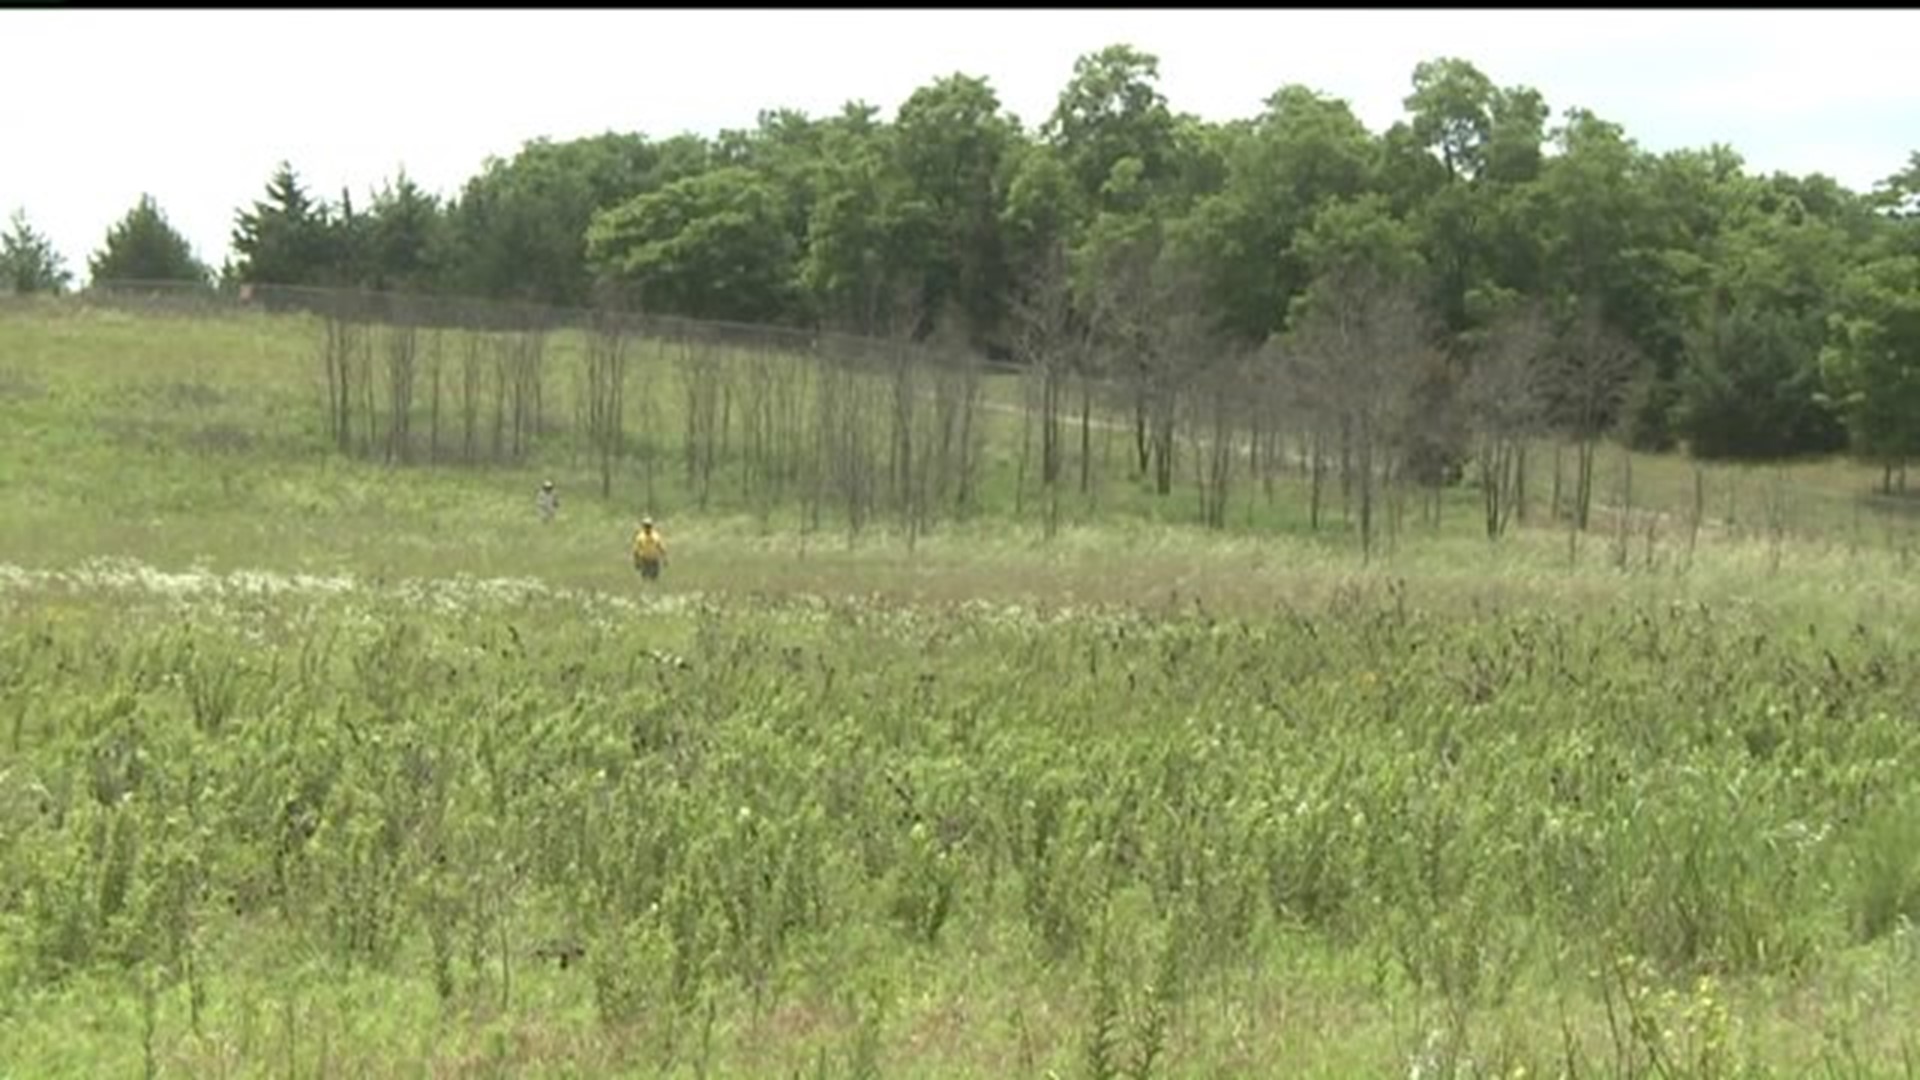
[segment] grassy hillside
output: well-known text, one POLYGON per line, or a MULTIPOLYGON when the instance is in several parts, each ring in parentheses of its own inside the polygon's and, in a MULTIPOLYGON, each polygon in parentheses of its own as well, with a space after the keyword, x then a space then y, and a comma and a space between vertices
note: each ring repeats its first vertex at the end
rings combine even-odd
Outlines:
MULTIPOLYGON (((64 306, 0 312, 0 1075, 1513 1076, 1912 1075, 1920 982, 1914 632, 1920 628, 1912 524, 1867 499, 1878 475, 1841 462, 1749 471, 1605 452, 1602 471, 1632 460, 1632 529, 1573 535, 1546 516, 1495 545, 1478 533, 1471 488, 1452 491, 1436 526, 1410 508, 1394 543, 1365 565, 1339 519, 1309 531, 1298 478, 1250 491, 1222 531, 1200 528, 1191 494, 1159 499, 1115 466, 1051 535, 1018 475, 1020 387, 996 383, 978 506, 910 538, 885 513, 858 533, 789 504, 762 515, 729 473, 699 510, 681 455, 687 395, 661 390, 651 433, 602 500, 559 378, 585 344, 555 340, 549 433, 517 464, 383 464, 330 451, 317 322, 253 314, 195 320, 64 306), (629 525, 643 508, 663 517, 675 556, 658 587, 644 587, 624 560, 629 525), (537 521, 532 491, 550 473, 564 492, 559 520, 537 521)), ((635 361, 671 387, 677 360, 650 346, 635 361)), ((1550 489, 1551 447, 1539 447, 1535 491, 1550 489)))
MULTIPOLYGON (((151 554, 175 521, 191 517, 208 548, 167 553, 224 558, 235 529, 255 533, 241 547, 324 559, 327 533, 361 515, 444 537, 481 523, 472 514, 520 517, 540 476, 558 477, 574 519, 601 514, 624 521, 644 509, 703 529, 747 517, 763 535, 847 532, 832 503, 810 518, 795 484, 769 505, 744 491, 746 359, 723 351, 707 357, 716 370, 716 464, 706 485, 690 484, 689 381, 679 348, 645 340, 630 347, 622 452, 604 500, 582 419, 585 337, 575 331, 551 334, 544 351, 539 433, 526 454, 492 459, 490 411, 479 417, 480 468, 464 467, 452 395, 458 346, 449 333, 438 456, 427 447, 427 391, 415 390, 412 412, 415 465, 368 469, 329 452, 322 328, 315 318, 240 312, 191 318, 78 305, 14 305, 0 321, 0 408, 5 410, 0 480, 8 492, 30 491, 0 524, 0 540, 22 553, 45 550, 41 530, 98 538, 81 547, 106 553, 151 554)), ((1876 470, 1839 460, 1777 467, 1700 466, 1672 457, 1631 454, 1603 448, 1596 467, 1597 537, 1619 536, 1610 508, 1629 507, 1625 523, 1645 555, 1650 526, 1655 557, 1711 536, 1767 540, 1790 535, 1848 547, 1898 550, 1911 538, 1915 517, 1903 499, 1878 496, 1876 470)), ((1095 420, 1091 491, 1080 492, 1078 459, 1068 459, 1057 512, 1062 526, 1085 528, 1179 526, 1198 522, 1191 447, 1170 496, 1157 496, 1132 473, 1129 419, 1106 400, 1095 420)), ((1003 528, 1041 527, 1047 517, 1029 432, 1026 481, 1021 483, 1024 389, 1018 376, 987 372, 979 389, 980 473, 971 505, 928 520, 935 531, 963 521, 1003 528)), ((1235 535, 1303 537, 1338 550, 1353 547, 1351 514, 1333 492, 1320 530, 1308 536, 1307 483, 1295 467, 1264 485, 1245 476, 1244 450, 1224 521, 1235 535)), ((1436 525, 1410 495, 1396 550, 1412 558, 1438 540, 1480 536, 1477 493, 1467 484, 1444 492, 1436 525)), ((1530 453, 1529 525, 1550 530, 1555 448, 1542 443, 1530 453)), ((881 441, 890 388, 868 374, 862 402, 878 414, 871 437, 881 441)), ((897 510, 878 500, 863 530, 899 532, 897 510)), ((805 362, 775 354, 761 362, 797 370, 805 362)), ((1076 456, 1080 437, 1069 415, 1065 441, 1076 456)), ((924 379, 914 389, 923 399, 935 392, 924 379)))

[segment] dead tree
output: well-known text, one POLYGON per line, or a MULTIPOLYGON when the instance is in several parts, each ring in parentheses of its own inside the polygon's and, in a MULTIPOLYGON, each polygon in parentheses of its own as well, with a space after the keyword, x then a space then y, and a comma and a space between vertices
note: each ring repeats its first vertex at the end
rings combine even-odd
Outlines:
POLYGON ((1058 484, 1062 471, 1062 412, 1069 374, 1077 367, 1086 339, 1075 317, 1066 253, 1063 244, 1054 244, 1023 277, 1011 311, 1015 354, 1026 369, 1026 377, 1034 386, 1033 403, 1040 444, 1039 480, 1045 488, 1058 484))
POLYGON ((914 545, 922 520, 924 498, 915 435, 922 397, 920 388, 921 364, 915 338, 924 311, 916 289, 905 288, 895 291, 884 349, 889 427, 887 441, 887 481, 891 500, 910 548, 914 545))
MULTIPOLYGON (((1076 270, 1076 307, 1084 313, 1087 337, 1086 368, 1098 368, 1122 381, 1130 410, 1135 478, 1146 478, 1153 466, 1156 375, 1158 364, 1155 320, 1162 310, 1156 306, 1156 266, 1161 258, 1162 245, 1157 229, 1143 228, 1128 234, 1111 236, 1090 250, 1076 270)), ((1082 430, 1083 446, 1090 444, 1090 415, 1082 430)), ((1090 414, 1090 398, 1083 384, 1083 413, 1090 414)))
POLYGON ((602 498, 610 498, 614 468, 624 452, 624 414, 628 361, 628 336, 624 320, 614 313, 600 312, 593 317, 585 352, 586 423, 588 438, 599 468, 602 498))
POLYGON ((1240 386, 1248 439, 1248 482, 1258 484, 1261 493, 1270 506, 1275 496, 1275 479, 1284 467, 1286 458, 1284 437, 1290 426, 1283 420, 1285 379, 1278 350, 1263 345, 1243 354, 1239 362, 1240 386))
POLYGON ((1182 396, 1195 373, 1214 367, 1226 347, 1216 334, 1206 303, 1202 279, 1192 264, 1163 248, 1152 266, 1147 306, 1139 313, 1146 324, 1136 370, 1141 390, 1135 401, 1143 402, 1146 438, 1143 461, 1150 462, 1156 495, 1171 495, 1178 451, 1176 431, 1182 396))
POLYGON ((689 334, 681 339, 677 366, 681 377, 685 406, 685 421, 683 447, 686 482, 700 508, 705 509, 709 502, 712 478, 718 459, 720 437, 722 369, 718 348, 708 341, 689 334))
POLYGON ((1207 528, 1224 529, 1234 464, 1240 453, 1242 418, 1250 412, 1246 399, 1249 366, 1240 356, 1220 356, 1192 374, 1192 392, 1184 398, 1192 416, 1189 424, 1200 519, 1207 528))
POLYGON ((378 427, 379 419, 375 372, 376 339, 371 322, 362 311, 357 317, 360 325, 355 341, 357 355, 352 363, 356 379, 355 393, 358 398, 357 410, 363 419, 359 442, 360 455, 364 459, 370 459, 380 438, 378 427))
POLYGON ((530 450, 543 425, 543 377, 546 337, 545 329, 530 318, 524 326, 509 338, 509 349, 512 431, 511 458, 515 461, 523 460, 530 450))
MULTIPOLYGON (((836 497, 845 511, 849 543, 858 536, 872 517, 881 453, 876 451, 873 419, 884 408, 875 371, 884 369, 884 358, 870 352, 865 357, 855 353, 834 358, 821 366, 818 383, 816 430, 820 494, 836 497)), ((815 520, 822 499, 816 498, 815 520)))
POLYGON ((440 449, 443 383, 444 379, 444 344, 445 334, 443 328, 436 325, 429 336, 427 370, 430 396, 429 417, 429 441, 428 460, 437 464, 440 459, 440 449))
POLYGON ((465 332, 458 400, 462 427, 462 459, 468 465, 474 464, 479 447, 481 410, 490 344, 490 338, 480 330, 470 328, 465 332))
POLYGON ((360 341, 364 328, 346 313, 328 313, 322 320, 321 354, 326 377, 329 433, 337 450, 344 454, 352 450, 354 400, 353 390, 357 384, 357 361, 362 353, 360 341))
POLYGON ((1642 359, 1633 343, 1606 321, 1598 304, 1583 303, 1560 334, 1543 370, 1542 392, 1555 427, 1575 445, 1575 465, 1572 516, 1576 531, 1586 531, 1590 520, 1595 452, 1600 439, 1617 423, 1642 359))
POLYGON ((1543 414, 1540 392, 1541 365, 1553 343, 1552 329, 1544 311, 1535 305, 1504 314, 1478 339, 1462 394, 1467 415, 1475 435, 1475 451, 1485 531, 1490 540, 1500 538, 1516 516, 1524 520, 1524 509, 1527 441, 1539 432, 1543 414))
POLYGON ((741 493, 764 527, 770 523, 772 511, 781 496, 786 466, 782 459, 780 366, 802 362, 799 358, 782 356, 766 349, 754 349, 745 358, 745 374, 741 398, 741 493))
POLYGON ((416 379, 418 335, 411 318, 404 317, 386 328, 388 415, 385 443, 385 457, 389 465, 397 461, 404 464, 411 460, 411 432, 410 423, 416 379))
MULTIPOLYGON (((1298 442, 1297 459, 1300 475, 1307 488, 1309 529, 1317 532, 1321 526, 1334 444, 1342 422, 1334 392, 1335 384, 1323 369, 1321 356, 1302 346, 1297 334, 1271 337, 1260 349, 1258 364, 1272 375, 1271 409, 1288 419, 1284 425, 1276 422, 1270 427, 1291 429, 1298 442)), ((1277 457, 1285 454, 1284 443, 1276 440, 1271 455, 1277 457)))
POLYGON ((934 463, 932 500, 962 516, 973 507, 984 432, 977 419, 983 386, 982 371, 976 355, 957 324, 950 324, 934 338, 927 355, 933 372, 934 394, 932 458, 934 463))
POLYGON ((1300 378, 1309 401, 1339 425, 1350 461, 1363 559, 1371 559, 1375 543, 1377 498, 1382 485, 1397 482, 1407 447, 1416 382, 1420 372, 1433 361, 1435 335, 1431 317, 1412 283, 1360 265, 1347 267, 1316 283, 1314 297, 1292 331, 1300 378))

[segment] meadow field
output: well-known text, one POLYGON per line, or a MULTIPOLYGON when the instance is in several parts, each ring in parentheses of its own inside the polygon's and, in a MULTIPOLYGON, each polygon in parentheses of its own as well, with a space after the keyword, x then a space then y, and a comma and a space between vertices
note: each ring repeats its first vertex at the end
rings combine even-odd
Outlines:
POLYGON ((1740 469, 1601 449, 1592 528, 1575 531, 1549 508, 1551 445, 1536 448, 1529 519, 1490 542, 1471 483, 1409 500, 1384 544, 1364 558, 1336 497, 1315 528, 1294 471, 1241 481, 1212 523, 1188 490, 1165 496, 1129 474, 1124 416, 1102 414, 1087 485, 1034 486, 1023 380, 983 373, 970 477, 943 510, 805 497, 806 477, 778 489, 751 440, 709 437, 689 363, 637 344, 620 455, 604 473, 565 387, 593 347, 557 336, 527 447, 489 461, 365 452, 329 429, 325 328, 312 316, 146 311, 70 301, 0 305, 0 1076, 1717 1077, 1920 1074, 1919 526, 1874 469, 1839 461, 1740 469), (662 582, 638 581, 625 546, 640 513, 660 519, 673 553, 662 582), (532 494, 546 475, 560 483, 560 517, 540 523, 532 494))

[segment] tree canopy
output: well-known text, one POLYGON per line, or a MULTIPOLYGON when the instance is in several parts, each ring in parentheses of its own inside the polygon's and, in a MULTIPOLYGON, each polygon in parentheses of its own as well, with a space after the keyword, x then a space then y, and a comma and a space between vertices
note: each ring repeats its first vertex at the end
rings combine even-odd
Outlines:
MULTIPOLYGON (((1423 319, 1461 384, 1485 335, 1515 309, 1549 313, 1561 336, 1587 311, 1636 356, 1635 391, 1605 421, 1643 447, 1685 445, 1701 456, 1757 460, 1850 449, 1867 454, 1907 453, 1920 421, 1900 396, 1904 323, 1915 285, 1900 259, 1920 258, 1920 152, 1867 194, 1820 176, 1758 175, 1727 145, 1651 153, 1616 122, 1527 86, 1504 84, 1463 57, 1433 57, 1414 66, 1399 121, 1372 132, 1343 100, 1304 85, 1280 84, 1253 116, 1215 123, 1181 113, 1161 89, 1157 56, 1120 42, 1077 59, 1048 114, 1031 127, 1006 111, 989 80, 962 72, 940 74, 909 94, 892 115, 858 100, 823 117, 771 106, 750 126, 709 136, 609 133, 563 141, 533 139, 442 198, 400 172, 361 201, 317 196, 286 161, 271 173, 262 196, 235 214, 232 275, 249 282, 433 291, 576 306, 614 295, 658 313, 924 337, 949 329, 978 348, 1019 355, 1020 311, 1049 275, 1073 283, 1062 327, 1104 324, 1110 368, 1148 339, 1115 335, 1121 323, 1152 323, 1172 295, 1207 334, 1246 350, 1285 338, 1332 282, 1329 258, 1415 262, 1423 319)), ((95 277, 204 278, 205 270, 145 199, 94 260, 95 277)), ((16 216, 2 263, 15 291, 59 288, 66 280, 43 240, 16 216)))

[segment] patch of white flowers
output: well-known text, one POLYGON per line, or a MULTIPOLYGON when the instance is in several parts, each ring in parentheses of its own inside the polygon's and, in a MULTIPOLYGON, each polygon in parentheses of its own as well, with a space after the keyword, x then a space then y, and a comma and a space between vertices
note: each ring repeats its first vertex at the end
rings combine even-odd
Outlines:
POLYGON ((901 632, 950 628, 954 618, 983 631, 1044 629, 1065 624, 1148 631, 1154 621, 1101 607, 1066 604, 1037 608, 1015 603, 975 599, 946 604, 916 605, 863 597, 804 594, 724 598, 693 591, 632 595, 557 586, 535 577, 474 577, 378 579, 347 574, 286 573, 252 568, 222 572, 202 565, 171 572, 134 559, 102 557, 64 568, 34 569, 0 563, 0 602, 12 594, 51 592, 74 594, 124 594, 213 615, 263 611, 268 604, 300 620, 300 615, 281 606, 286 600, 330 600, 336 625, 343 606, 376 605, 349 622, 375 629, 390 603, 418 612, 452 615, 552 604, 568 605, 587 624, 610 631, 644 616, 717 614, 729 607, 746 605, 799 624, 825 624, 846 620, 901 632))
POLYGON ((222 573, 203 566, 172 572, 126 558, 93 558, 71 568, 35 569, 0 563, 0 592, 51 590, 73 592, 133 592, 163 599, 199 598, 240 601, 284 597, 384 597, 414 608, 452 613, 490 606, 508 607, 552 600, 573 603, 594 614, 614 615, 691 610, 703 600, 697 593, 634 598, 587 590, 559 588, 535 578, 479 578, 463 575, 442 579, 409 578, 385 585, 349 575, 325 575, 244 569, 222 573))

